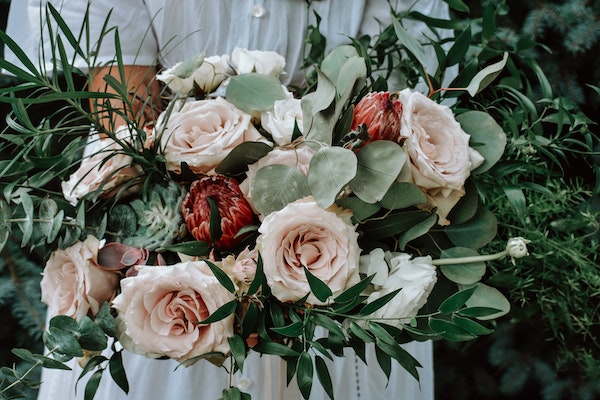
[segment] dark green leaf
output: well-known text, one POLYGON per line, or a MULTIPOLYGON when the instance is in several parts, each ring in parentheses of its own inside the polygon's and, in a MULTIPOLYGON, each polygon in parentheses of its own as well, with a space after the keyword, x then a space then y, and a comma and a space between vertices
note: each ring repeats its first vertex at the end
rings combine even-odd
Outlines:
POLYGON ((247 165, 252 164, 257 161, 271 151, 272 147, 266 143, 258 142, 243 142, 234 148, 221 162, 218 166, 215 171, 220 174, 231 175, 235 175, 240 174, 247 170, 247 165))
POLYGON ((367 304, 363 308, 358 315, 365 316, 369 315, 378 310, 386 304, 399 292, 400 292, 401 288, 393 291, 367 304))
POLYGON ((440 305, 439 310, 442 313, 447 314, 452 313, 460 309, 467 301, 473 294, 478 287, 474 286, 473 287, 460 291, 456 293, 448 298, 440 305))
POLYGON ((331 400, 335 399, 334 398, 334 394, 332 382, 330 374, 328 368, 324 359, 319 356, 315 356, 315 364, 316 368, 317 376, 321 385, 331 400))
POLYGON ((396 360, 400 365, 416 379, 419 380, 419 375, 416 367, 421 366, 417 360, 405 350, 396 342, 390 343, 378 339, 376 342, 377 347, 379 348, 396 360))
POLYGON ((391 373, 391 357, 388 353, 383 350, 378 346, 375 347, 375 352, 376 358, 380 367, 382 371, 386 376, 388 380, 389 380, 391 373))
POLYGON ((383 219, 375 221, 370 221, 362 224, 362 230, 366 236, 371 240, 382 239, 392 237, 406 231, 422 221, 423 221, 430 217, 431 213, 426 211, 403 211, 390 214, 383 219))
POLYGON ((129 383, 127 378, 125 369, 123 365, 122 352, 118 351, 113 354, 109 362, 109 370, 112 377, 115 382, 127 395, 129 392, 129 383))
POLYGON ((468 318, 462 317, 458 315, 452 315, 452 321, 458 326, 471 334, 479 336, 493 333, 494 331, 468 318))
POLYGON ((361 340, 366 343, 370 343, 375 341, 375 337, 370 333, 358 325, 356 322, 352 321, 349 327, 350 332, 355 336, 361 340))
POLYGON ((380 202, 379 202, 381 206, 389 210, 393 210, 405 208, 426 203, 426 197, 422 190, 413 184, 406 182, 394 182, 380 202))
POLYGON ((107 360, 107 358, 103 356, 95 356, 88 360, 84 367, 83 367, 81 372, 78 378, 78 382, 80 380, 87 374, 93 370, 107 360))
POLYGON ((84 393, 84 400, 92 400, 96 394, 102 377, 103 370, 99 369, 92 374, 86 385, 84 393))
POLYGON ((257 262, 255 275, 248 289, 248 295, 254 295, 266 281, 266 278, 264 274, 263 263, 262 258, 260 254, 258 254, 258 258, 257 262))
POLYGON ((458 247, 465 247, 475 249, 481 248, 491 241, 496 236, 498 224, 495 215, 483 207, 480 207, 472 219, 462 224, 454 225, 450 225, 446 227, 445 231, 450 240, 458 247))
POLYGON ((457 342, 466 341, 474 340, 477 336, 470 333, 454 323, 450 321, 442 319, 436 318, 429 318, 429 326, 436 332, 441 336, 450 341, 457 342))
POLYGON ((280 327, 275 327, 271 328, 271 330, 279 334, 289 337, 297 337, 301 335, 303 331, 304 326, 302 322, 294 322, 286 326, 280 327))
POLYGON ((228 317, 234 313, 237 307, 237 300, 234 299, 227 303, 226 303, 213 312, 209 317, 202 321, 197 322, 200 324, 210 324, 221 320, 228 317))
POLYGON ((253 351, 263 354, 268 354, 280 356, 299 357, 300 353, 293 349, 289 347, 279 343, 267 341, 260 341, 257 345, 253 347, 253 351))
POLYGON ((105 334, 111 336, 115 336, 116 325, 115 324, 115 320, 111 313, 111 308, 109 302, 104 302, 94 320, 96 324, 97 324, 101 327, 105 334))
POLYGON ((314 372, 314 369, 312 359, 309 353, 304 352, 300 354, 297 365, 297 380, 298 386, 302 395, 304 399, 308 399, 312 388, 312 384, 314 372))
POLYGON ((210 251, 211 247, 208 243, 200 241, 189 241, 166 246, 162 249, 165 250, 175 252, 179 252, 187 255, 200 257, 208 255, 210 251))
POLYGON ((233 335, 235 336, 227 338, 230 348, 230 349, 239 370, 243 370, 244 363, 246 356, 246 346, 244 341, 242 337, 238 335, 233 335))
POLYGON ((469 26, 456 38, 455 42, 449 50, 447 54, 445 66, 449 67, 464 61, 465 55, 471 44, 471 30, 469 26))
POLYGON ((450 8, 460 12, 469 12, 469 7, 461 0, 444 0, 444 2, 448 4, 450 8))
POLYGON ((107 347, 108 341, 106 336, 104 332, 100 326, 92 321, 89 317, 84 316, 79 323, 80 336, 78 341, 82 348, 86 350, 97 351, 103 350, 107 347))
POLYGON ((428 233, 431 228, 437 223, 438 217, 434 210, 429 217, 422 221, 416 224, 401 234, 398 239, 398 249, 405 250, 406 245, 411 241, 420 237, 428 233))
POLYGON ((499 309, 488 307, 467 307, 459 310, 459 314, 468 317, 473 317, 477 318, 490 316, 504 311, 499 309))
POLYGON ((330 288, 322 281, 315 276, 304 266, 304 271, 306 275, 308 282, 312 292, 319 301, 324 302, 331 296, 332 296, 332 292, 330 288))
POLYGON ((235 286, 227 274, 218 266, 210 261, 205 259, 204 261, 209 267, 214 275, 222 286, 230 292, 235 294, 235 286))
POLYGON ((311 321, 318 325, 323 327, 329 331, 330 333, 335 335, 341 338, 344 338, 344 333, 339 324, 329 317, 323 314, 319 313, 313 313, 311 316, 311 321))
POLYGON ((211 241, 214 243, 218 241, 221 237, 223 233, 221 226, 221 217, 218 206, 214 200, 210 197, 206 197, 210 207, 209 228, 211 241))

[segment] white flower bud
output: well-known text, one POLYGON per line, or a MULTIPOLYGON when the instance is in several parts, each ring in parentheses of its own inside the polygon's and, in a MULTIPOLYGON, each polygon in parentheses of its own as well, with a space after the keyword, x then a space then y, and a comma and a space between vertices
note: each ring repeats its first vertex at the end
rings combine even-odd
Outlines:
POLYGON ((530 255, 527 248, 527 244, 531 241, 520 237, 515 237, 509 239, 507 243, 506 250, 508 254, 511 258, 511 260, 515 265, 515 259, 524 257, 530 255))

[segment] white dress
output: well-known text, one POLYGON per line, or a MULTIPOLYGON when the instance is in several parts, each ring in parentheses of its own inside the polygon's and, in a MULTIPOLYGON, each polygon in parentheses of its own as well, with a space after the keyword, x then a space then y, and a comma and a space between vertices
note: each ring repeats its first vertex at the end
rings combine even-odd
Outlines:
MULTIPOLYGON (((287 83, 302 81, 301 65, 306 27, 315 23, 312 9, 322 17, 321 32, 326 36, 328 49, 347 42, 347 36, 356 37, 361 34, 377 35, 380 21, 385 25, 391 22, 387 0, 314 0, 310 12, 303 0, 93 0, 90 10, 91 36, 97 35, 103 24, 108 10, 114 7, 110 24, 119 27, 124 64, 152 65, 159 61, 165 67, 200 52, 210 55, 230 54, 234 47, 276 51, 286 57, 287 83)), ((147 400, 178 399, 219 399, 223 388, 228 387, 229 377, 226 371, 207 362, 199 362, 189 368, 179 367, 173 360, 153 360, 125 351, 124 362, 131 388, 128 397, 112 381, 106 370, 95 399, 102 400, 139 399, 147 400)), ((411 399, 433 400, 434 396, 432 344, 412 342, 403 346, 422 364, 419 383, 394 362, 390 382, 381 372, 371 347, 368 352, 368 368, 351 352, 329 364, 336 399, 356 400, 411 399)), ((278 358, 251 353, 243 371, 234 376, 232 383, 251 395, 254 400, 285 399, 302 399, 294 381, 288 388, 285 383, 285 363, 278 358)), ((87 376, 74 389, 81 369, 72 361, 73 371, 44 370, 38 400, 60 400, 82 399, 87 376)), ((86 0, 52 0, 74 32, 78 31, 86 0)), ((41 60, 40 55, 31 49, 41 48, 34 38, 39 38, 39 0, 29 0, 28 11, 31 43, 24 43, 34 61, 41 60)), ((440 0, 416 1, 415 10, 436 18, 448 18, 447 6, 440 0)), ((107 37, 98 52, 98 62, 110 61, 115 58, 112 37, 107 37)), ((328 398, 315 376, 311 398, 317 400, 328 398)), ((414 23, 407 26, 415 37, 423 37, 424 24, 414 23)), ((407 9, 415 0, 392 1, 400 11, 407 9)), ((26 20, 16 24, 14 19, 9 24, 9 30, 27 28, 26 20)), ((435 69, 435 56, 431 54, 429 70, 435 69)), ((5 58, 19 64, 9 51, 5 58)), ((86 65, 78 60, 80 68, 86 65)), ((12 1, 22 5, 26 2, 12 1)))

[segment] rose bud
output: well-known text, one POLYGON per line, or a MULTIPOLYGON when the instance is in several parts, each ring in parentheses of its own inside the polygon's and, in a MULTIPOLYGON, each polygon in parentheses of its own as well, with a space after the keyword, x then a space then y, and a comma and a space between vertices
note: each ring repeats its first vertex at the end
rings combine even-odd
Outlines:
POLYGON ((365 124, 369 138, 363 138, 359 136, 360 142, 351 144, 350 147, 360 147, 372 141, 381 140, 399 141, 400 133, 402 110, 402 104, 397 95, 386 92, 371 92, 362 98, 356 106, 355 106, 351 128, 352 131, 360 130, 360 126, 365 124))
POLYGON ((255 216, 249 204, 243 195, 237 183, 234 179, 220 175, 207 176, 193 182, 188 193, 184 199, 182 206, 182 212, 188 230, 196 240, 212 243, 218 250, 229 250, 235 247, 243 237, 236 237, 237 233, 245 226, 255 222, 255 216), (221 220, 222 236, 215 241, 210 235, 210 218, 211 208, 208 197, 216 204, 221 220))

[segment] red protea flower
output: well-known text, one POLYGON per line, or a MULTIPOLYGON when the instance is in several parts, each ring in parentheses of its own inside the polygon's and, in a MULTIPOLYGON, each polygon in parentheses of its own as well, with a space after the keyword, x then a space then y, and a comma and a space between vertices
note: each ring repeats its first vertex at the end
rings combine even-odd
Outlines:
POLYGON ((182 212, 188 230, 196 240, 212 243, 218 250, 229 250, 233 248, 241 241, 242 237, 235 237, 239 230, 245 226, 254 223, 255 217, 249 204, 243 195, 235 179, 220 175, 214 176, 206 176, 192 183, 182 205, 182 212), (222 236, 215 241, 210 234, 210 218, 211 208, 208 197, 216 204, 221 218, 221 226, 222 236))
POLYGON ((363 141, 362 145, 372 141, 381 140, 399 141, 400 133, 402 110, 403 107, 397 95, 386 92, 371 92, 362 98, 356 106, 354 110, 351 130, 356 131, 362 124, 366 125, 369 138, 361 138, 363 141))

